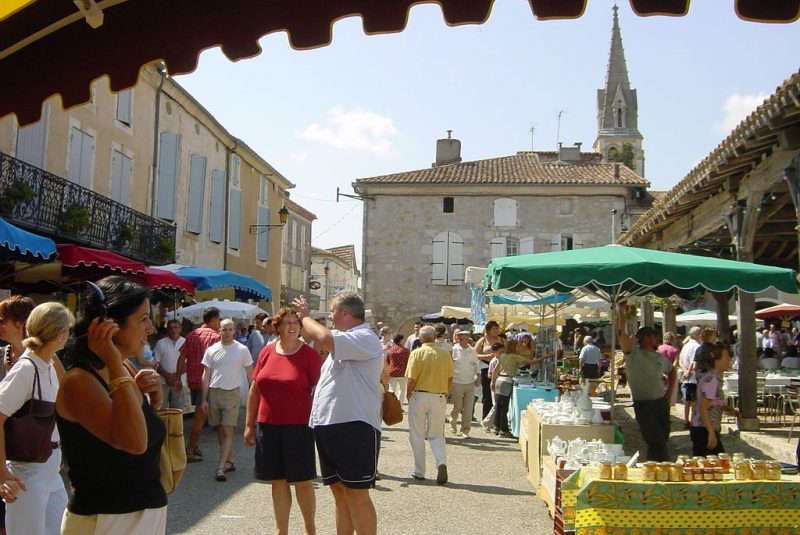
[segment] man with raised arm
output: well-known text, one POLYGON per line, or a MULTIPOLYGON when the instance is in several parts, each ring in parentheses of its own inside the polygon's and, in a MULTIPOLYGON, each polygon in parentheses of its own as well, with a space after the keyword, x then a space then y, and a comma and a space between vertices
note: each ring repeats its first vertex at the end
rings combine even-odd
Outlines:
POLYGON ((383 366, 383 353, 380 341, 365 321, 363 300, 354 291, 337 294, 331 303, 330 316, 334 329, 330 330, 310 317, 309 305, 303 296, 294 300, 307 342, 313 341, 315 348, 331 352, 323 364, 320 378, 315 391, 309 425, 313 427, 323 481, 331 490, 335 499, 337 535, 373 535, 377 533, 377 515, 368 490, 373 488, 377 474, 377 463, 381 432, 381 409, 383 390, 380 380, 383 366))

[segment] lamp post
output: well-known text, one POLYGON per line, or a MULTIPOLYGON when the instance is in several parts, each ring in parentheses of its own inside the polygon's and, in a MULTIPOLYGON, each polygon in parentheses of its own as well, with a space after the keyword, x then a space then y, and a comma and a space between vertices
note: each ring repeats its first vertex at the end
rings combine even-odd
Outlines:
POLYGON ((616 243, 615 231, 616 229, 616 218, 617 210, 618 209, 614 208, 611 211, 611 242, 612 244, 616 243))
POLYGON ((260 234, 268 231, 275 228, 280 228, 284 226, 288 220, 289 212, 285 205, 278 211, 279 218, 280 224, 261 224, 263 225, 255 224, 249 226, 249 234, 260 234))

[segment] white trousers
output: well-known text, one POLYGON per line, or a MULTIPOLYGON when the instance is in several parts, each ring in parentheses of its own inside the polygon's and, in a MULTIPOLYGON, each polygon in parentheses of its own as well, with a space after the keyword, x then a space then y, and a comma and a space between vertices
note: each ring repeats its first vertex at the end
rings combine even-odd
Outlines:
POLYGON ((6 462, 8 469, 21 480, 28 490, 18 492, 16 502, 6 504, 6 530, 9 535, 56 535, 60 533, 61 520, 67 504, 67 494, 59 472, 62 457, 60 448, 54 450, 49 459, 44 463, 27 463, 11 461, 6 462))
POLYGON ((407 390, 407 383, 408 379, 405 377, 389 377, 389 389, 397 396, 398 400, 402 403, 407 403, 407 398, 406 394, 407 390))
POLYGON ((444 395, 414 391, 409 403, 408 417, 409 427, 409 437, 414 457, 414 475, 424 477, 426 461, 425 441, 427 437, 437 467, 446 463, 446 446, 444 432, 445 416, 447 403, 444 395))
POLYGON ((450 419, 451 429, 455 432, 457 428, 457 423, 459 415, 461 415, 461 423, 460 432, 466 435, 469 434, 474 406, 474 395, 475 389, 473 383, 465 384, 452 383, 451 398, 453 405, 450 415, 450 419))

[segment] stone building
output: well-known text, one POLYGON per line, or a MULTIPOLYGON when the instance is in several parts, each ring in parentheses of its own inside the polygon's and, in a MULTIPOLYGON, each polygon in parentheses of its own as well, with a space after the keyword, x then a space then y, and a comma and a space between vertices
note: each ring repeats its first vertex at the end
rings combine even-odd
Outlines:
POLYGON ((558 151, 520 152, 514 155, 475 161, 462 161, 460 140, 450 138, 438 140, 433 167, 355 180, 354 191, 364 197, 363 263, 363 294, 376 319, 408 332, 412 321, 423 314, 437 312, 442 305, 469 306, 469 295, 462 281, 466 266, 486 266, 492 258, 610 244, 652 204, 653 196, 646 190, 650 183, 634 170, 613 161, 628 143, 633 151, 632 168, 641 170, 644 166, 636 94, 630 87, 615 8, 606 85, 597 95, 598 134, 594 153, 581 152, 581 144, 570 147, 559 146, 558 151))
POLYGON ((283 229, 282 275, 281 306, 290 306, 295 298, 305 294, 313 311, 319 305, 318 298, 309 292, 309 283, 311 270, 312 256, 311 238, 312 234, 312 223, 318 217, 288 198, 283 202, 289 213, 287 222, 283 229))
POLYGON ((359 279, 361 275, 357 263, 354 244, 329 248, 331 249, 312 248, 311 275, 311 289, 312 298, 318 299, 317 306, 311 308, 324 314, 329 311, 331 299, 338 293, 344 291, 359 291, 359 279))

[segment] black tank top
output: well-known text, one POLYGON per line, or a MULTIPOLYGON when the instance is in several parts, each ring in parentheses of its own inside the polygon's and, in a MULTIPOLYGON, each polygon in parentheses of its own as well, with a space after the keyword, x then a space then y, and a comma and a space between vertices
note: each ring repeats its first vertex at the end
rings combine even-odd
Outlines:
MULTIPOLYGON (((147 450, 138 456, 114 448, 101 440, 77 423, 66 420, 57 414, 57 422, 61 438, 61 445, 68 468, 68 475, 75 490, 68 507, 69 512, 82 515, 107 514, 123 514, 145 509, 160 508, 167 505, 167 496, 160 482, 160 450, 166 434, 165 426, 145 398, 142 406, 148 435, 147 450)), ((80 368, 92 373, 107 390, 107 383, 92 368, 80 368)))

